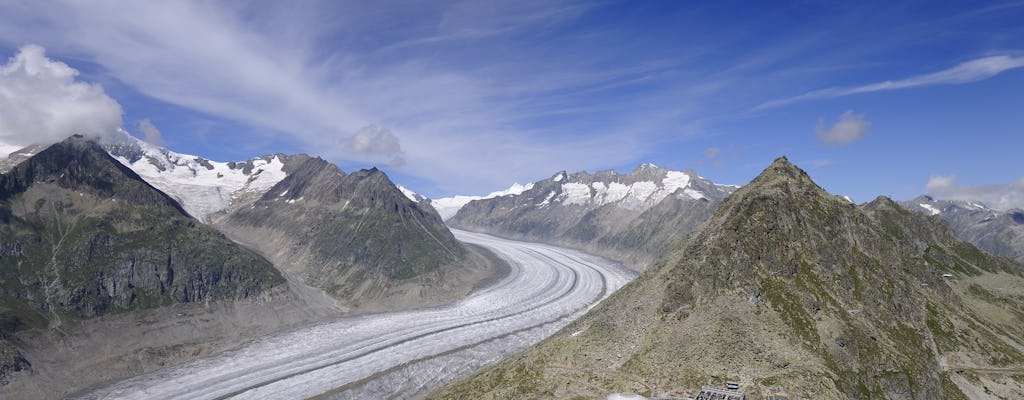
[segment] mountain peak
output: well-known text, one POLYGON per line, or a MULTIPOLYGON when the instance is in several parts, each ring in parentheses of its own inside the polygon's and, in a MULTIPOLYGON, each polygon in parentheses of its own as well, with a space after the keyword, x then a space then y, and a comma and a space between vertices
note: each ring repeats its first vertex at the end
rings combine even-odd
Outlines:
POLYGON ((187 215, 177 202, 162 192, 154 188, 133 171, 112 158, 95 140, 81 135, 74 135, 62 141, 51 145, 10 170, 7 174, 0 176, 0 199, 6 199, 23 192, 38 182, 53 184, 67 189, 95 194, 101 197, 114 197, 138 204, 166 204, 187 215))
POLYGON ((776 177, 774 176, 800 180, 810 180, 809 176, 804 171, 794 164, 789 161, 785 156, 781 156, 773 161, 762 173, 759 177, 763 176, 776 177))
POLYGON ((797 198, 806 200, 812 197, 831 197, 828 193, 814 182, 806 172, 790 162, 785 156, 776 159, 754 179, 747 185, 736 192, 736 194, 748 195, 755 193, 772 197, 797 198))

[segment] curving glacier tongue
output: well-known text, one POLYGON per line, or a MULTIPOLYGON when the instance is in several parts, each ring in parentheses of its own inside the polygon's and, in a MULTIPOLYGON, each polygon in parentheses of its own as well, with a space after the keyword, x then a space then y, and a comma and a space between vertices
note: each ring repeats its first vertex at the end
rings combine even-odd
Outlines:
POLYGON ((84 398, 127 398, 202 399, 233 398, 286 399, 319 396, 330 398, 367 398, 408 397, 431 389, 510 355, 554 333, 635 277, 635 273, 614 262, 575 251, 547 245, 512 241, 476 233, 454 231, 459 240, 487 247, 510 264, 511 271, 504 279, 452 305, 433 309, 352 317, 273 335, 219 355, 133 378, 88 394, 84 398))

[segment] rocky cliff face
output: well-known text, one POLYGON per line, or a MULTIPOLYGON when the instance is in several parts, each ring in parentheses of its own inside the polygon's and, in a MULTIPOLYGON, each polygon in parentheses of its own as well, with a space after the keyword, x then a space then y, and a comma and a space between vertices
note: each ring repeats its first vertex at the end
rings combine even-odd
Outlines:
POLYGON ((968 398, 987 391, 1012 399, 1024 393, 1020 372, 1024 366, 1024 283, 1021 265, 991 256, 956 238, 944 222, 909 212, 887 198, 880 198, 860 208, 819 188, 803 171, 781 158, 726 200, 706 224, 637 279, 561 332, 528 351, 434 395, 438 398, 592 398, 627 391, 666 395, 695 395, 700 385, 737 380, 749 397, 781 394, 794 398, 836 399, 879 398, 902 399, 968 398))
POLYGON ((909 210, 936 216, 948 222, 960 238, 992 254, 1007 257, 1024 263, 1024 210, 1017 209, 1006 211, 1001 211, 990 209, 980 202, 962 201, 938 200, 928 196, 919 197, 901 204, 909 210))
MULTIPOLYGON (((203 305, 277 300, 286 301, 289 296, 285 278, 264 258, 235 244, 217 231, 189 217, 176 201, 148 184, 132 171, 114 160, 99 145, 80 137, 73 137, 44 149, 0 176, 0 337, 8 345, 0 353, 0 373, 31 369, 32 357, 23 357, 19 348, 35 346, 27 337, 52 333, 73 337, 87 321, 103 317, 192 304, 203 305)), ((74 352, 67 349, 51 349, 55 352, 74 352)))
POLYGON ((284 270, 297 276, 304 282, 324 290, 350 307, 362 310, 385 309, 393 306, 401 308, 433 304, 467 292, 476 273, 465 269, 466 250, 450 233, 435 211, 408 198, 378 169, 363 170, 347 175, 335 166, 319 158, 307 158, 252 205, 240 208, 215 220, 215 225, 230 236, 259 250, 284 270))
POLYGON ((592 174, 582 172, 571 174, 560 172, 548 179, 537 182, 520 194, 471 201, 460 209, 448 222, 452 226, 519 239, 554 243, 583 249, 624 262, 635 269, 643 269, 660 254, 706 220, 722 200, 736 188, 714 184, 689 171, 679 172, 644 164, 629 174, 619 174, 614 171, 603 171, 592 174))

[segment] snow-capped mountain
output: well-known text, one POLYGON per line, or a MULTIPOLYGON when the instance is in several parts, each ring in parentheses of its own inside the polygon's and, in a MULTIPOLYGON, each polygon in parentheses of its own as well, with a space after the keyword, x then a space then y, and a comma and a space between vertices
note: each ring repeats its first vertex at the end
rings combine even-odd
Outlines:
POLYGON ((504 196, 513 195, 517 195, 533 187, 532 183, 524 185, 515 183, 507 189, 490 193, 484 196, 473 196, 459 195, 431 200, 431 204, 441 216, 446 221, 452 217, 464 206, 471 201, 487 199, 504 196))
POLYGON ((456 227, 534 241, 547 241, 580 248, 622 260, 639 270, 664 248, 694 229, 710 215, 717 204, 735 190, 734 186, 718 185, 699 176, 691 170, 674 171, 644 163, 626 175, 610 170, 593 173, 579 172, 571 174, 561 171, 544 180, 533 183, 521 193, 469 201, 447 223, 456 227))
POLYGON ((155 187, 176 199, 190 215, 202 221, 209 222, 212 214, 229 210, 238 201, 252 202, 287 176, 285 165, 293 156, 279 154, 260 157, 241 162, 221 162, 209 160, 202 157, 178 153, 145 142, 124 133, 124 140, 105 145, 111 155, 138 174, 155 187))
POLYGON ((941 200, 928 196, 920 196, 916 198, 902 203, 904 207, 910 210, 936 216, 948 222, 961 239, 967 241, 992 254, 1008 257, 1024 263, 1024 210, 1017 209, 1005 211, 992 209, 979 201, 949 200, 941 200))

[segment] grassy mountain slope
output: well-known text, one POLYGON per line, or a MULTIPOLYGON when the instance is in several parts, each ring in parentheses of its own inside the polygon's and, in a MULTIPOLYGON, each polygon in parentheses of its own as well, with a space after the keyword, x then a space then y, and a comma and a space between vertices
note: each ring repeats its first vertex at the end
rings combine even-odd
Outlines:
POLYGON ((641 276, 562 331, 525 352, 432 395, 444 399, 535 398, 599 398, 613 392, 631 391, 659 395, 695 395, 700 385, 736 380, 751 398, 781 393, 794 398, 837 399, 963 399, 988 391, 1011 399, 1024 393, 1024 320, 1020 265, 1005 259, 992 257, 957 239, 941 221, 909 212, 885 197, 860 208, 821 189, 801 170, 781 157, 749 184, 729 197, 706 224, 641 276))

